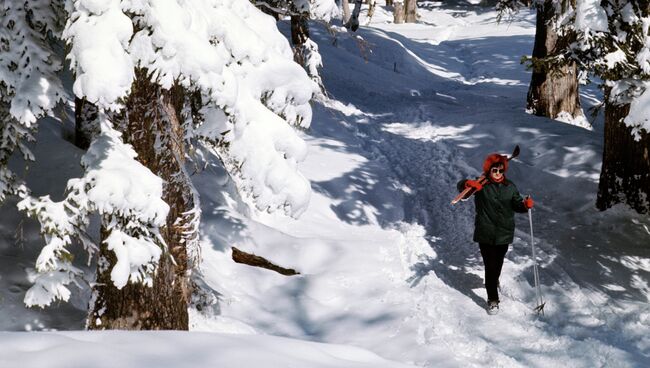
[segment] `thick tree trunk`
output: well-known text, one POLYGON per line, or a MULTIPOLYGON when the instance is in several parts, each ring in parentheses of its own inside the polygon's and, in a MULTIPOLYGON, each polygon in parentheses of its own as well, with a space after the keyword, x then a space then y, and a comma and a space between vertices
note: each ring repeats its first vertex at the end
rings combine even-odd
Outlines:
POLYGON ((606 97, 605 118, 605 130, 603 158, 597 201, 597 206, 600 210, 604 210, 618 203, 625 203, 640 213, 645 214, 650 213, 650 133, 642 134, 640 141, 636 141, 631 133, 632 129, 624 124, 621 120, 629 114, 630 105, 613 105, 606 97))
POLYGON ((299 64, 303 66, 305 65, 305 51, 303 46, 309 37, 309 33, 308 14, 303 14, 299 15, 291 15, 291 33, 292 43, 294 47, 294 61, 299 64))
POLYGON ((408 23, 416 23, 417 21, 417 1, 415 0, 404 0, 405 14, 405 22, 408 23))
MULTIPOLYGON (((187 213, 195 206, 191 183, 183 167, 185 152, 180 116, 184 96, 181 87, 174 87, 167 92, 151 82, 145 70, 138 69, 131 94, 126 103, 126 111, 123 132, 125 141, 132 145, 138 155, 137 159, 154 173, 164 180, 163 198, 170 208, 165 227, 161 229, 161 234, 167 245, 167 249, 162 255, 153 280, 153 287, 129 283, 119 291, 110 280, 110 271, 116 260, 114 254, 102 244, 98 266, 97 284, 94 288, 95 298, 87 325, 89 329, 167 330, 188 330, 188 306, 190 294, 186 233, 187 213)), ((109 235, 106 231, 102 231, 102 240, 109 235)))
POLYGON ((75 97, 75 129, 74 144, 81 149, 87 150, 89 147, 92 140, 99 131, 99 127, 96 120, 98 115, 98 110, 96 106, 84 99, 82 99, 75 97))
MULTIPOLYGON (((527 109, 535 115, 555 118, 564 111, 574 117, 583 116, 579 98, 577 68, 574 62, 557 70, 552 71, 538 63, 534 63, 532 76, 527 97, 527 109)), ((534 48, 532 55, 534 59, 544 58, 555 53, 569 43, 571 36, 559 37, 550 22, 555 10, 551 0, 547 0, 544 4, 537 7, 537 24, 534 48)))
POLYGON ((402 1, 395 1, 394 4, 394 23, 396 24, 400 24, 405 22, 405 7, 404 0, 400 0, 402 1))

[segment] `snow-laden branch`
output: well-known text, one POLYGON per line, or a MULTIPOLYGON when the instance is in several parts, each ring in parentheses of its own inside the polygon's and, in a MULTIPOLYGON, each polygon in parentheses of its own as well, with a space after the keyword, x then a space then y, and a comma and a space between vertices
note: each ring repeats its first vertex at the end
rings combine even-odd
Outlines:
POLYGON ((80 239, 91 256, 97 249, 85 234, 91 213, 97 213, 102 217, 105 228, 110 234, 105 240, 108 249, 114 252, 117 261, 111 272, 111 278, 116 287, 122 288, 130 281, 151 285, 151 276, 165 246, 158 229, 164 226, 169 207, 162 199, 162 180, 136 160, 136 154, 132 147, 123 143, 119 133, 113 129, 105 114, 99 113, 101 132, 93 142, 81 161, 85 171, 83 177, 69 180, 66 198, 60 202, 52 202, 48 196, 37 198, 28 196, 18 203, 18 208, 39 220, 46 243, 36 262, 37 280, 28 293, 25 300, 26 304, 44 306, 57 299, 67 300, 69 296, 66 286, 80 273, 71 266, 68 248, 74 238, 80 239), (46 279, 48 287, 44 287, 46 279))
POLYGON ((17 194, 21 185, 7 166, 9 158, 17 148, 25 160, 33 160, 33 155, 24 143, 33 139, 37 119, 45 115, 51 114, 53 109, 66 95, 57 73, 63 65, 52 50, 50 37, 55 38, 60 35, 57 19, 61 5, 59 1, 20 1, 0 0, 0 204, 8 194, 17 194))
POLYGON ((133 26, 130 17, 124 13, 123 8, 125 1, 117 0, 96 1, 92 0, 74 0, 74 7, 62 36, 72 48, 67 57, 76 76, 73 89, 76 96, 87 100, 101 108, 114 109, 120 109, 119 99, 126 96, 134 79, 134 66, 128 51, 129 40, 133 35, 133 26))
POLYGON ((56 75, 63 65, 52 50, 48 37, 49 32, 55 37, 61 33, 55 28, 54 11, 49 1, 38 0, 26 2, 5 0, 0 2, 0 41, 2 48, 0 55, 0 83, 5 88, 0 88, 0 98, 10 104, 9 112, 12 117, 27 128, 31 128, 38 118, 51 112, 57 103, 67 96, 61 82, 56 75))
POLYGON ((307 206, 310 190, 309 182, 297 171, 297 163, 306 156, 306 146, 289 125, 308 127, 311 120, 310 99, 319 89, 301 67, 293 62, 293 54, 285 37, 278 31, 274 20, 249 3, 233 0, 207 0, 197 1, 177 0, 167 2, 133 3, 126 10, 135 15, 138 30, 128 48, 135 64, 147 69, 164 89, 170 87, 174 81, 180 81, 186 88, 199 91, 201 95, 204 128, 196 130, 211 133, 198 136, 219 147, 216 151, 237 183, 242 194, 253 199, 257 207, 263 210, 284 209, 288 214, 299 215, 307 206))

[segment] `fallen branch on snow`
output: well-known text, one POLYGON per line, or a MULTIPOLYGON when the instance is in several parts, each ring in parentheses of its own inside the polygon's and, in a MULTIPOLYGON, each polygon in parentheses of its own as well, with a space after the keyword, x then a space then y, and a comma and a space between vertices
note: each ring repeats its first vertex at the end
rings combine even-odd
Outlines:
POLYGON ((251 266, 263 268, 271 270, 286 276, 298 275, 300 273, 293 269, 289 269, 278 266, 272 263, 266 259, 262 257, 242 251, 235 247, 232 247, 232 259, 237 263, 246 264, 251 266))

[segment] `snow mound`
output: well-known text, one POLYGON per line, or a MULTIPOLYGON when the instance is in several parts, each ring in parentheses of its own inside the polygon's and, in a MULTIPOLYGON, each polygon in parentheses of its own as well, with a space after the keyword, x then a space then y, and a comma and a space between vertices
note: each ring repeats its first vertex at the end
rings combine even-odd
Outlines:
POLYGON ((271 336, 173 332, 128 332, 122 331, 96 332, 18 333, 4 332, 0 334, 0 366, 34 368, 38 367, 61 368, 88 366, 99 368, 131 368, 150 367, 167 368, 202 367, 275 368, 298 367, 323 368, 405 368, 409 366, 383 359, 371 352, 358 348, 340 345, 324 344, 271 336))

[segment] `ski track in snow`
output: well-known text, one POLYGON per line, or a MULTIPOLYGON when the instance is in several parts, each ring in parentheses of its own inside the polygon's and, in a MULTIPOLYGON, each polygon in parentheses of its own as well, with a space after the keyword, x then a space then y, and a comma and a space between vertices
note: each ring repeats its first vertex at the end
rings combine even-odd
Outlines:
MULTIPOLYGON (((418 344, 427 345, 443 344, 460 356, 459 360, 477 366, 525 367, 530 366, 614 367, 641 364, 648 357, 628 345, 635 342, 615 333, 607 313, 625 313, 622 305, 603 306, 606 296, 595 290, 583 291, 567 260, 558 260, 544 249, 553 249, 543 238, 537 238, 538 258, 542 267, 543 288, 548 304, 545 317, 537 318, 533 311, 534 301, 529 235, 519 219, 515 243, 510 249, 501 279, 502 313, 488 319, 483 308, 485 301, 480 254, 471 239, 473 228, 473 208, 469 201, 453 207, 448 203, 454 195, 457 180, 478 174, 467 165, 468 159, 458 147, 464 143, 457 133, 437 117, 444 110, 446 116, 461 115, 466 121, 470 115, 478 121, 494 112, 502 111, 504 106, 482 97, 498 91, 492 87, 483 88, 476 81, 484 80, 486 70, 474 67, 481 64, 479 52, 472 46, 452 42, 453 46, 441 45, 449 58, 462 61, 461 76, 453 79, 465 85, 460 88, 444 83, 431 85, 432 91, 418 91, 409 95, 385 93, 378 97, 370 91, 357 91, 358 95, 371 97, 358 99, 355 106, 364 112, 358 114, 354 126, 364 148, 372 159, 387 161, 395 176, 409 189, 404 201, 405 222, 423 224, 428 232, 429 244, 435 253, 433 257, 420 255, 407 242, 400 245, 402 254, 410 254, 404 267, 413 307, 412 317, 419 326, 418 344), (380 98, 382 105, 393 106, 395 111, 389 113, 372 111, 380 98), (469 106, 444 101, 446 96, 455 96, 454 101, 470 102, 469 106)), ((515 107, 523 100, 517 93, 525 95, 527 80, 521 79, 519 88, 509 96, 501 96, 506 104, 515 107)), ((510 81, 507 75, 493 75, 498 79, 510 81)), ((532 48, 532 33, 526 46, 532 48)), ((424 366, 435 366, 434 362, 423 362, 424 366)), ((425 63, 434 62, 420 56, 425 63)), ((523 47, 521 55, 530 52, 523 47)))
MULTIPOLYGON (((436 254, 437 258, 410 256, 416 262, 403 264, 410 290, 409 296, 414 306, 412 317, 419 327, 417 343, 424 345, 443 344, 462 357, 462 361, 482 366, 488 363, 494 366, 520 367, 533 366, 619 366, 623 353, 593 341, 584 342, 564 336, 551 326, 537 320, 531 309, 534 302, 531 293, 522 297, 521 290, 511 290, 518 286, 506 280, 513 277, 521 279, 523 271, 530 272, 530 257, 519 257, 516 262, 526 262, 524 267, 505 262, 502 293, 504 311, 500 315, 488 318, 485 313, 482 268, 478 246, 467 239, 473 230, 473 210, 467 205, 458 210, 448 204, 453 197, 459 173, 449 170, 450 167, 462 167, 463 157, 451 144, 422 142, 413 148, 401 141, 403 137, 390 135, 381 130, 382 124, 358 124, 359 133, 366 143, 365 147, 376 160, 380 154, 412 192, 405 199, 405 221, 423 224, 436 239, 430 243, 436 254), (449 295, 449 287, 461 293, 449 295), (566 347, 575 347, 576 357, 566 347), (530 352, 521 354, 522 348, 530 352), (427 277, 432 272, 436 277, 427 277)), ((420 122, 428 120, 424 104, 396 113, 403 122, 420 122)), ((401 253, 418 252, 409 248, 410 244, 401 243, 401 253)), ((589 299, 586 295, 572 289, 574 299, 589 299)), ((553 277, 563 278, 562 271, 554 271, 553 277)), ((545 269, 547 279, 551 270, 545 269)))

